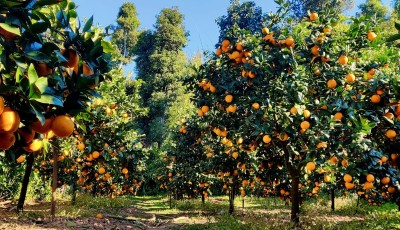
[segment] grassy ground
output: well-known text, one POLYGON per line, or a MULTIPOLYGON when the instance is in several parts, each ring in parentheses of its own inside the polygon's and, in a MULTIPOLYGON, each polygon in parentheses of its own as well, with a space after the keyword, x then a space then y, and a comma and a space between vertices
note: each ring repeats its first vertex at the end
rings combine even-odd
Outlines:
MULTIPOLYGON (((227 214, 228 202, 227 197, 215 197, 207 199, 205 204, 201 203, 200 199, 172 202, 173 209, 169 208, 169 200, 165 197, 119 197, 114 199, 104 198, 94 198, 87 195, 79 195, 75 205, 71 205, 69 201, 59 201, 57 208, 57 218, 51 222, 49 217, 50 206, 49 202, 35 203, 28 203, 23 214, 15 215, 14 204, 0 204, 0 229, 217 229, 294 229, 289 220, 290 209, 282 201, 272 198, 245 198, 244 209, 242 207, 242 199, 238 197, 235 201, 236 211, 234 215, 227 214), (96 213, 102 213, 104 217, 100 219, 95 219, 96 213)), ((325 199, 311 200, 302 206, 301 229, 400 229, 400 212, 397 212, 397 206, 393 204, 385 204, 379 207, 372 207, 362 202, 360 207, 356 208, 356 198, 336 198, 336 210, 332 212, 330 208, 330 203, 325 199)))

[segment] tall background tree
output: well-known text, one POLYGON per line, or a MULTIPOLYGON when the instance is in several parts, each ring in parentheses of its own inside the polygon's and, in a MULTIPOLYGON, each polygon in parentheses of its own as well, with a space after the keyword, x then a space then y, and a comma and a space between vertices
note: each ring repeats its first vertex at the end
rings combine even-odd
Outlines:
POLYGON ((130 2, 126 2, 120 7, 119 12, 117 18, 117 25, 113 34, 112 35, 113 42, 117 45, 119 51, 122 55, 121 59, 121 63, 126 64, 130 63, 134 55, 134 48, 138 40, 139 34, 137 30, 140 24, 139 20, 137 17, 137 13, 136 8, 134 4, 130 2))
POLYGON ((381 0, 366 0, 365 3, 361 4, 359 7, 360 11, 361 10, 361 15, 372 16, 376 15, 376 17, 381 19, 385 18, 388 14, 389 10, 388 7, 382 4, 381 0))

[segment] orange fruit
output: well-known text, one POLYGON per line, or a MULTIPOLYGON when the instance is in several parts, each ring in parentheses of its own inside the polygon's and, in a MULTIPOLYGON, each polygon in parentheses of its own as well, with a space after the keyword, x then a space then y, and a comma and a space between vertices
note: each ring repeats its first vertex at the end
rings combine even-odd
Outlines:
POLYGON ((128 169, 127 168, 123 168, 122 171, 123 174, 128 174, 128 169))
POLYGON ((228 57, 233 60, 234 59, 238 58, 239 56, 239 52, 237 51, 233 51, 235 52, 231 52, 233 53, 228 57))
POLYGON ((364 185, 363 189, 365 190, 369 190, 373 188, 374 188, 373 183, 369 182, 365 182, 364 185))
POLYGON ((16 138, 14 134, 12 133, 0 133, 0 150, 6 150, 12 147, 14 144, 16 140, 16 138))
POLYGON ((256 75, 255 71, 254 73, 250 71, 248 73, 248 77, 253 79, 253 77, 254 79, 256 75))
POLYGON ((327 27, 325 27, 324 29, 323 27, 323 32, 326 34, 330 34, 331 32, 331 28, 327 27))
POLYGON ((35 131, 31 130, 29 130, 26 128, 19 128, 17 132, 19 133, 20 137, 24 139, 26 143, 27 143, 31 142, 34 138, 35 134, 35 131))
POLYGON ((394 116, 394 114, 390 112, 388 112, 384 114, 385 117, 391 120, 393 120, 394 116))
POLYGON ((376 179, 375 178, 372 174, 368 174, 366 177, 366 179, 368 182, 372 182, 376 179))
POLYGON ((370 30, 367 34, 367 39, 370 41, 374 41, 375 40, 377 36, 375 32, 371 31, 370 30))
POLYGON ((294 43, 294 39, 293 38, 289 36, 290 37, 286 38, 285 42, 288 47, 291 47, 294 43))
POLYGON ((219 56, 223 53, 222 52, 221 48, 218 48, 215 53, 216 53, 217 56, 219 56))
POLYGON ((98 151, 94 151, 93 153, 92 151, 92 157, 95 159, 99 158, 100 154, 98 151))
POLYGON ((225 100, 227 103, 231 103, 233 100, 233 96, 231 95, 227 95, 225 96, 225 100))
POLYGON ((85 147, 84 143, 80 142, 79 142, 77 146, 77 147, 79 151, 83 151, 85 148, 85 147))
POLYGON ((391 186, 388 187, 388 192, 391 193, 395 193, 396 189, 395 187, 391 186))
POLYGON ((394 161, 398 159, 398 154, 396 153, 392 153, 391 155, 391 159, 394 161))
POLYGON ((317 145, 317 149, 323 148, 327 148, 327 142, 319 142, 317 145))
POLYGON ((0 133, 11 133, 17 131, 18 128, 20 123, 20 117, 18 113, 10 108, 11 107, 4 107, 4 109, 0 116, 0 133))
POLYGON ((4 99, 1 95, 0 98, 0 116, 4 110, 5 106, 4 103, 5 105, 4 99))
POLYGON ((288 134, 285 132, 282 133, 278 135, 278 139, 282 141, 287 141, 289 138, 288 134))
POLYGON ((348 161, 345 159, 344 158, 341 162, 341 163, 343 167, 347 167, 348 165, 348 161))
POLYGON ((348 183, 350 183, 352 180, 352 176, 349 174, 345 174, 344 177, 344 181, 348 183))
POLYGON ((263 142, 268 144, 269 143, 270 143, 272 139, 271 138, 269 135, 264 135, 263 138, 263 142))
POLYGON ((381 183, 385 185, 389 184, 390 182, 390 177, 384 177, 381 179, 381 183))
POLYGON ((202 117, 203 115, 204 117, 204 113, 201 109, 199 110, 198 111, 198 116, 202 117))
POLYGON ((43 141, 39 139, 35 139, 30 143, 29 143, 27 147, 23 147, 24 150, 28 152, 35 152, 40 151, 43 147, 43 141))
POLYGON ((99 175, 100 174, 103 174, 107 171, 102 167, 101 166, 98 170, 99 175))
POLYGON ((354 74, 352 73, 350 73, 346 75, 346 81, 350 83, 356 82, 355 81, 356 79, 354 74))
POLYGON ((207 113, 209 111, 209 107, 207 105, 203 105, 205 106, 202 106, 201 110, 203 113, 207 113))
POLYGON ((311 53, 316 56, 320 55, 319 54, 320 48, 318 46, 314 45, 311 49, 311 53))
POLYGON ((235 160, 238 156, 238 152, 233 152, 232 155, 232 156, 235 160))
POLYGON ((93 70, 92 70, 88 64, 84 61, 83 62, 83 74, 86 76, 90 76, 94 74, 93 70))
POLYGON ((256 102, 252 104, 252 108, 256 110, 258 110, 260 107, 259 103, 256 102))
POLYGON ((236 48, 238 51, 242 51, 243 49, 242 43, 240 42, 239 41, 236 45, 236 48))
POLYGON ((53 118, 47 118, 46 120, 45 118, 45 123, 42 125, 40 121, 38 120, 31 125, 32 129, 37 132, 41 134, 45 134, 46 133, 50 130, 52 122, 53 122, 53 118))
POLYGON ((216 91, 216 86, 215 88, 212 84, 209 89, 210 89, 210 92, 215 93, 216 91))
POLYGON ((263 27, 265 28, 262 28, 262 34, 264 34, 265 35, 270 33, 269 29, 267 27, 263 27))
POLYGON ((348 57, 345 55, 341 55, 338 60, 339 64, 344 65, 348 63, 348 57))
POLYGON ((25 157, 26 156, 22 155, 20 156, 15 160, 19 163, 21 163, 25 161, 25 157))
POLYGON ((290 109, 290 112, 292 115, 296 115, 298 112, 297 108, 294 107, 294 106, 290 109))
POLYGON ((222 45, 222 47, 228 47, 230 45, 230 41, 228 40, 223 40, 222 45))
POLYGON ((335 120, 340 121, 342 120, 343 116, 344 115, 340 112, 336 112, 338 113, 335 113, 334 118, 335 120))
POLYGON ((66 64, 66 66, 70 68, 77 74, 79 74, 78 73, 79 55, 74 51, 76 50, 70 49, 64 49, 62 52, 63 56, 69 61, 66 64))
POLYGON ((349 189, 350 190, 354 188, 356 186, 352 183, 350 183, 346 182, 345 185, 346 189, 349 189))
POLYGON ((310 128, 310 123, 307 121, 303 121, 303 123, 302 121, 300 125, 301 129, 306 130, 310 128))
POLYGON ((381 98, 379 95, 375 94, 376 95, 371 96, 371 102, 376 104, 380 102, 381 98))
POLYGON ((314 171, 316 167, 316 164, 313 162, 308 162, 306 165, 306 169, 311 172, 312 171, 314 171))
POLYGON ((338 158, 335 156, 334 156, 329 159, 330 163, 330 164, 335 165, 338 163, 338 158))
POLYGON ((309 117, 310 119, 311 114, 312 113, 308 110, 304 110, 303 113, 304 118, 308 119, 309 117))
POLYGON ((309 16, 310 17, 310 21, 314 21, 318 19, 318 14, 316 12, 312 12, 309 16))
POLYGON ((390 129, 391 130, 387 130, 385 135, 390 139, 394 139, 396 137, 397 133, 395 131, 390 129))
POLYGON ((327 86, 328 88, 332 89, 336 88, 337 84, 335 80, 336 79, 330 79, 329 81, 328 79, 327 86))
POLYGON ((229 105, 226 109, 227 112, 230 113, 228 112, 232 113, 236 112, 237 108, 237 106, 235 105, 229 105))
POLYGON ((99 214, 96 214, 96 218, 99 219, 103 219, 103 215, 101 213, 97 213, 99 214))
POLYGON ((52 123, 51 128, 56 136, 63 138, 70 136, 73 133, 74 129, 74 123, 70 117, 66 115, 60 115, 56 117, 55 117, 52 123))

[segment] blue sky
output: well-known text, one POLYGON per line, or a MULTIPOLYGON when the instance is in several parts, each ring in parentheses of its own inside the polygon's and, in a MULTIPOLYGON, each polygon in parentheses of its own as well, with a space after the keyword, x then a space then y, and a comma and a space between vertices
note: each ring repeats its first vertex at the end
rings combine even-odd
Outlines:
MULTIPOLYGON (((129 0, 134 3, 137 9, 140 22, 140 28, 152 29, 158 15, 163 8, 177 6, 181 12, 185 17, 185 22, 186 30, 190 33, 188 45, 184 50, 189 58, 201 50, 214 50, 214 46, 217 41, 219 32, 218 27, 215 22, 215 19, 226 14, 229 4, 229 0, 129 0)), ((82 20, 93 15, 95 24, 98 24, 104 27, 111 24, 115 24, 115 20, 120 6, 128 0, 74 0, 78 8, 78 14, 82 20)), ((255 3, 263 9, 263 12, 269 12, 277 10, 273 0, 254 0, 255 3)), ((355 8, 345 14, 353 15, 359 9, 355 8)), ((356 7, 365 0, 355 0, 356 7)), ((391 0, 383 0, 382 2, 387 5, 391 4, 391 0)))

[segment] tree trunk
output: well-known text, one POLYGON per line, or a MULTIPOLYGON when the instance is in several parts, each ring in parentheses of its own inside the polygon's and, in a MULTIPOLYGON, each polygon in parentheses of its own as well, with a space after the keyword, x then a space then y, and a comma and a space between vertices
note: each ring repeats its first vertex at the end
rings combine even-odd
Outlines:
POLYGON ((331 211, 335 211, 335 192, 333 188, 331 191, 331 211))
POLYGON ((203 192, 201 196, 202 198, 202 204, 205 204, 205 197, 203 192))
POLYGON ((22 182, 22 186, 18 202, 17 207, 17 212, 19 212, 23 211, 24 204, 28 187, 30 176, 31 174, 34 161, 34 156, 31 152, 26 158, 27 162, 24 177, 22 182))
POLYGON ((76 204, 76 187, 75 183, 72 183, 71 188, 72 202, 71 200, 73 206, 74 205, 76 204))
MULTIPOLYGON (((56 209, 56 195, 58 179, 58 156, 57 152, 58 151, 53 151, 53 163, 52 182, 52 190, 51 209, 51 216, 54 221, 56 209)), ((54 148, 52 149, 54 150, 54 148)))
POLYGON ((234 212, 234 207, 235 191, 235 181, 232 186, 231 190, 229 194, 229 214, 233 214, 234 212))
POLYGON ((297 226, 299 223, 300 203, 299 196, 299 183, 300 179, 299 179, 298 175, 291 175, 292 179, 291 186, 291 200, 292 204, 291 209, 291 221, 297 226))
POLYGON ((172 195, 170 191, 169 197, 169 201, 170 209, 172 209, 172 195))

